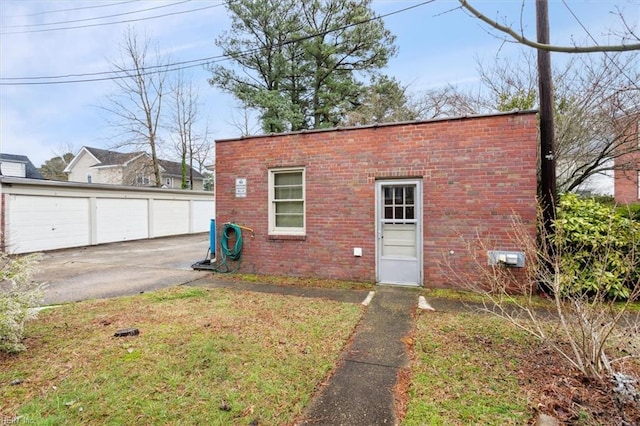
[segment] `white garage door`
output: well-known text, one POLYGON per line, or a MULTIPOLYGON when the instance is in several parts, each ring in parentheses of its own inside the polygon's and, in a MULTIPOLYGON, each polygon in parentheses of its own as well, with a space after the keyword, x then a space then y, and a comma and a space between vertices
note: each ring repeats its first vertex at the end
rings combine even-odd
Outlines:
POLYGON ((96 235, 97 243, 103 243, 148 238, 148 204, 147 200, 139 199, 114 199, 102 198, 96 200, 96 222, 97 226, 96 235))
POLYGON ((188 200, 154 200, 152 205, 153 211, 153 224, 154 236, 158 237, 163 236, 189 233, 189 217, 190 213, 188 200))
POLYGON ((210 221, 215 218, 215 205, 214 201, 193 201, 192 222, 192 232, 196 233, 199 232, 208 232, 210 229, 210 221))
POLYGON ((5 236, 7 243, 7 251, 11 253, 21 253, 89 245, 89 200, 85 198, 38 196, 12 194, 8 204, 7 236, 5 236))

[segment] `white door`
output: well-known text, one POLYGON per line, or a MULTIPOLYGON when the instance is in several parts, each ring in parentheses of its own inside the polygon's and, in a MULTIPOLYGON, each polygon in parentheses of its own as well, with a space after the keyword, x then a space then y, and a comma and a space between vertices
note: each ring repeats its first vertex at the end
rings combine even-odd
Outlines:
POLYGON ((377 282, 387 284, 414 285, 418 286, 422 284, 422 225, 421 221, 422 213, 422 188, 420 180, 392 180, 388 181, 377 181, 376 186, 376 204, 377 260, 376 264, 377 282))

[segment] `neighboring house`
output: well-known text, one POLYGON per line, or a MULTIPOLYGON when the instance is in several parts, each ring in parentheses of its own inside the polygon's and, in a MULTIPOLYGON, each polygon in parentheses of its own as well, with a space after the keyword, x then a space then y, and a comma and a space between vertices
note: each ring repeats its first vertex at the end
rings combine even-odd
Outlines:
MULTIPOLYGON (((150 155, 144 152, 124 153, 85 146, 81 148, 79 152, 65 169, 70 181, 92 183, 148 187, 155 186, 155 176, 150 155)), ((160 171, 162 182, 161 186, 167 188, 181 188, 182 178, 181 172, 182 168, 181 163, 164 160, 159 160, 160 171)), ((203 190, 203 175, 193 169, 193 190, 203 190)))
MULTIPOLYGON (((487 265, 488 252, 473 253, 467 248, 480 238, 493 250, 520 251, 524 249, 511 239, 513 220, 521 221, 527 234, 535 239, 537 155, 536 112, 526 111, 480 116, 296 132, 216 141, 216 219, 219 230, 225 222, 234 222, 252 229, 256 235, 245 236, 240 272, 313 277, 432 287, 458 287, 462 284, 445 264, 452 264, 456 273, 477 273, 477 262, 487 265)), ((516 276, 522 277, 523 269, 514 269, 516 276)))
POLYGON ((44 179, 40 172, 38 170, 31 162, 27 156, 0 153, 0 175, 5 176, 17 177, 33 179, 44 179))
POLYGON ((616 159, 616 162, 619 166, 615 168, 614 176, 615 188, 615 201, 619 204, 628 204, 640 202, 640 114, 636 114, 627 124, 624 129, 624 134, 626 147, 624 148, 627 152, 616 159))

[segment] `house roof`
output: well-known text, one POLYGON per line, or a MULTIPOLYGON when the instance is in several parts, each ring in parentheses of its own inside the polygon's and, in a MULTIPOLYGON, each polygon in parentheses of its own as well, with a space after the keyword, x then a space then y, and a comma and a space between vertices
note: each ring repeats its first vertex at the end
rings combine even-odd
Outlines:
MULTIPOLYGON (((96 163, 90 167, 125 166, 129 162, 142 156, 150 157, 147 153, 139 151, 137 152, 125 153, 109 150, 84 146, 75 157, 65 170, 65 172, 69 172, 83 151, 95 159, 96 163)), ((181 177, 181 163, 172 161, 159 159, 158 162, 163 174, 167 176, 177 177, 181 177)), ((203 175, 194 169, 193 174, 194 178, 199 179, 204 179, 203 175)))
POLYGON ((120 152, 90 147, 84 147, 85 150, 95 158, 99 162, 95 166, 99 165, 103 166, 114 165, 122 165, 133 159, 145 154, 142 152, 122 153, 120 152))
POLYGON ((44 179, 44 178, 37 168, 34 166, 27 156, 10 154, 0 153, 0 162, 8 162, 21 163, 25 164, 25 177, 32 179, 44 179))
MULTIPOLYGON (((182 177, 182 163, 165 160, 158 160, 159 164, 164 170, 165 175, 169 176, 182 177)), ((193 177, 198 179, 202 179, 205 177, 195 169, 193 171, 193 177)))

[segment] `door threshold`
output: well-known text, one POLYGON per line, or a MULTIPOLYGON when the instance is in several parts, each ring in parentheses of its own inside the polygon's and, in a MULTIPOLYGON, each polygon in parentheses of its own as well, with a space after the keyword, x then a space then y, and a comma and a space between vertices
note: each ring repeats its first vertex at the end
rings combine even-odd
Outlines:
POLYGON ((423 286, 422 285, 415 283, 417 284, 405 283, 389 283, 380 282, 376 283, 377 286, 394 287, 399 287, 416 288, 420 288, 423 286))

